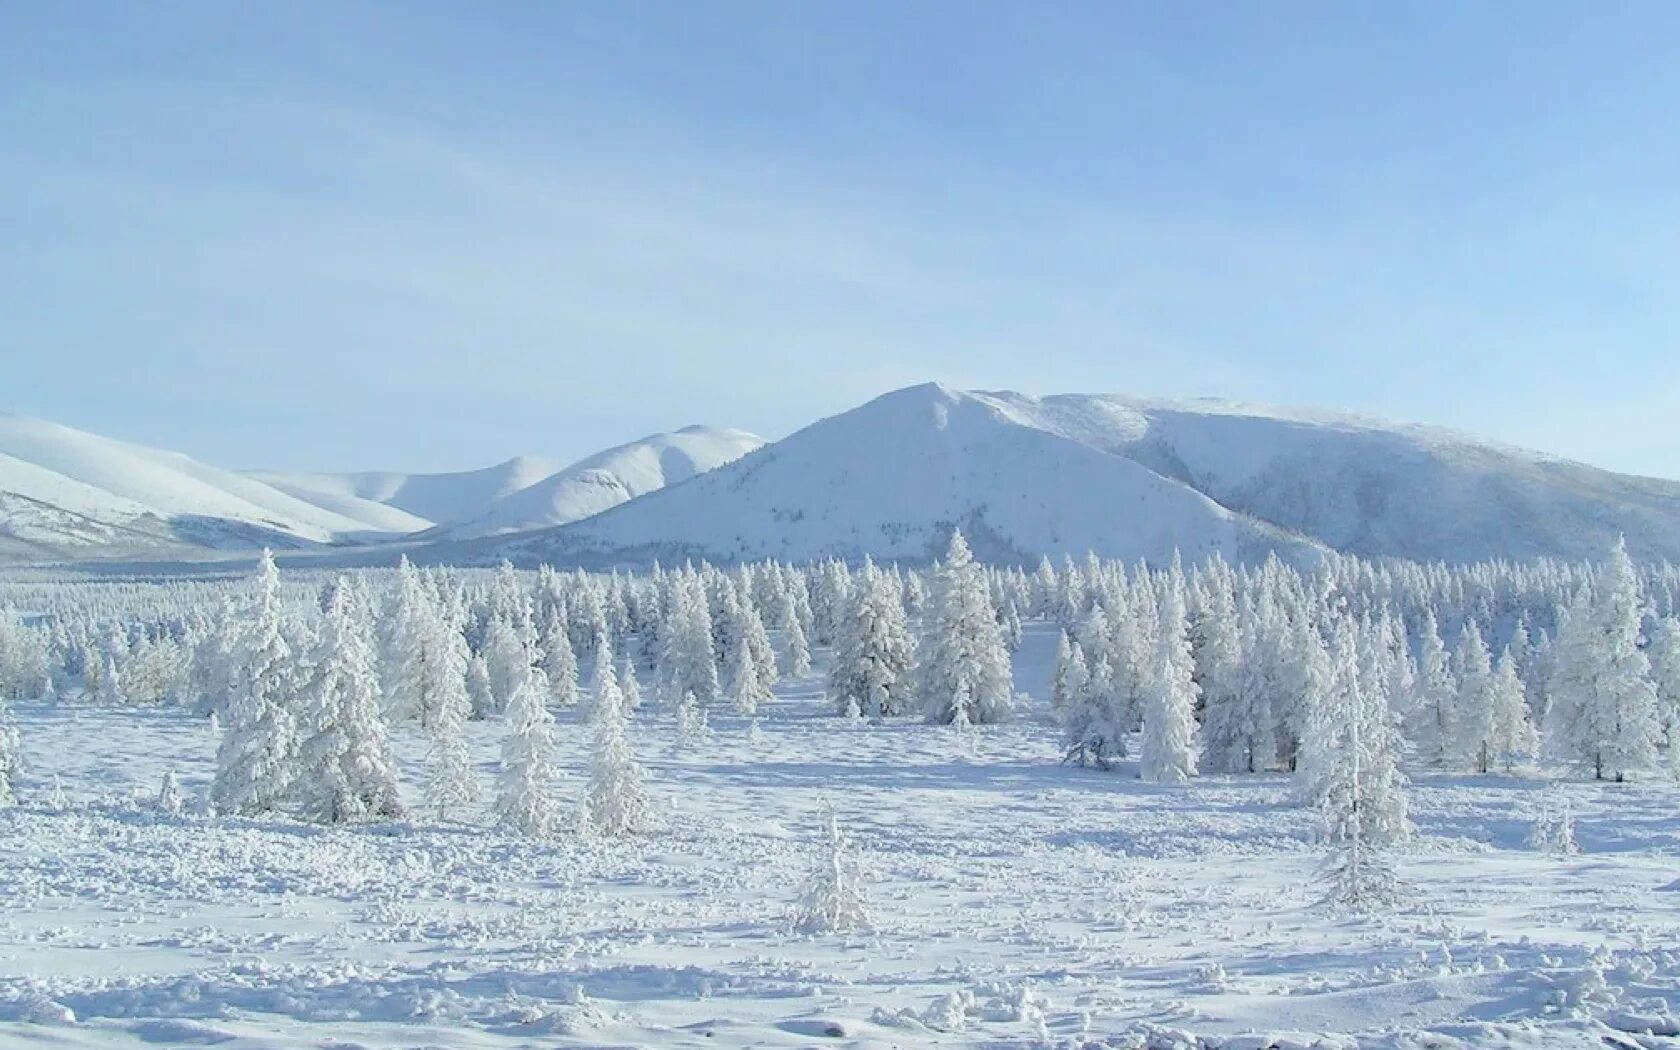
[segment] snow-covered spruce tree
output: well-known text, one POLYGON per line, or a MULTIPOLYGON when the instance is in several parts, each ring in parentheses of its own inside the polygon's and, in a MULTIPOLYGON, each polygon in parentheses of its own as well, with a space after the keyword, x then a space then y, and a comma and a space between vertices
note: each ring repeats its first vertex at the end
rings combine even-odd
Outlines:
POLYGON ((541 651, 540 666, 546 677, 552 704, 563 708, 577 705, 579 701, 577 658, 569 635, 560 616, 554 615, 547 619, 541 633, 539 647, 541 651))
MULTIPOLYGON (((1067 630, 1060 630, 1053 663, 1053 674, 1050 695, 1051 711, 1058 716, 1063 715, 1076 692, 1076 688, 1071 679, 1073 672, 1073 655, 1077 650, 1071 642, 1067 630)), ((1082 670, 1085 666, 1082 651, 1079 662, 1082 670)))
POLYGON ((17 801, 16 788, 22 773, 22 760, 20 738, 10 714, 8 699, 4 692, 0 692, 0 806, 14 805, 17 801))
POLYGON ((1303 738, 1300 775, 1306 779, 1306 793, 1319 814, 1324 839, 1330 850, 1322 874, 1329 902, 1358 911, 1390 905, 1398 899, 1399 881, 1383 855, 1385 849, 1411 835, 1402 775, 1399 770, 1400 738, 1385 698, 1366 694, 1360 684, 1357 642, 1352 624, 1344 618, 1337 626, 1331 650, 1331 688, 1326 702, 1314 706, 1314 724, 1303 738))
POLYGON ((1128 753, 1128 738, 1131 732, 1130 719, 1117 696, 1112 666, 1106 654, 1098 654, 1087 669, 1082 647, 1075 646, 1072 658, 1071 684, 1077 685, 1062 716, 1064 763, 1108 770, 1128 753))
POLYGON ((1283 627, 1274 605, 1259 594, 1250 595, 1246 590, 1239 599, 1238 611, 1243 655, 1241 661, 1237 696, 1241 710, 1223 712, 1218 717, 1212 731, 1217 734, 1218 745, 1206 739, 1206 746, 1218 746, 1222 756, 1218 761, 1221 765, 1239 765, 1233 752, 1240 748, 1242 771, 1259 772, 1276 768, 1279 760, 1277 734, 1279 718, 1273 706, 1284 651, 1281 647, 1283 627))
POLYGON ((852 588, 838 629, 840 637, 830 669, 827 696, 839 714, 854 709, 861 715, 883 717, 905 713, 910 689, 906 677, 911 661, 911 643, 897 590, 874 566, 866 564, 860 581, 852 588))
POLYGON ((628 738, 630 715, 615 676, 610 651, 602 644, 592 686, 592 705, 595 711, 595 739, 584 807, 584 825, 590 833, 615 837, 636 834, 646 829, 649 813, 644 771, 631 749, 628 738))
POLYGON ((780 625, 783 641, 781 668, 784 674, 791 677, 803 677, 811 672, 811 653, 807 637, 798 614, 796 605, 791 597, 784 602, 780 625))
POLYGON ((495 698, 487 663, 481 654, 473 654, 469 659, 466 672, 466 685, 473 719, 486 719, 500 707, 495 698))
POLYGON ((271 553, 266 548, 260 558, 253 608, 234 676, 234 685, 224 717, 217 757, 217 770, 210 789, 211 805, 221 814, 253 814, 278 809, 295 776, 298 743, 297 706, 299 685, 292 651, 284 636, 279 591, 279 574, 271 553))
POLYGON ((1182 591, 1177 586, 1169 585, 1160 602, 1161 622, 1157 647, 1156 673, 1146 694, 1142 720, 1143 730, 1139 750, 1140 776, 1147 782, 1172 784, 1186 781, 1195 774, 1197 766, 1196 724, 1194 714, 1198 691, 1193 675, 1193 659, 1187 635, 1182 591))
POLYGON ((692 570, 686 569, 674 580, 660 661, 665 695, 675 701, 690 692, 698 705, 704 707, 715 701, 720 691, 716 657, 712 645, 712 625, 708 602, 701 582, 692 570))
POLYGON ((40 633, 25 627, 15 612, 9 609, 0 608, 0 697, 12 696, 21 699, 35 696, 52 684, 49 670, 50 658, 45 640, 40 633))
POLYGON ((104 656, 97 682, 96 694, 99 705, 107 708, 121 706, 126 703, 123 686, 121 666, 114 655, 108 652, 104 656))
POLYGON ((835 810, 829 805, 824 817, 824 836, 820 855, 800 901, 796 922, 800 929, 815 933, 827 933, 869 928, 871 924, 863 897, 860 872, 846 839, 839 829, 835 810))
POLYGON ((1511 651, 1507 649, 1495 664, 1490 683, 1488 698, 1490 713, 1486 735, 1478 752, 1487 759, 1483 764, 1484 773, 1496 762, 1507 772, 1533 757, 1538 745, 1538 735, 1530 720, 1525 688, 1517 670, 1517 662, 1511 651))
POLYGON ((959 531, 954 530, 946 558, 934 568, 923 637, 916 651, 912 675, 929 722, 949 724, 958 720, 960 706, 967 721, 976 725, 1006 721, 1012 714, 1012 678, 1009 660, 989 597, 984 574, 959 531))
POLYGON ((738 713, 749 717, 756 714, 759 704, 772 696, 769 686, 762 678, 762 666, 755 657, 750 632, 755 623, 760 634, 763 629, 756 615, 739 616, 738 624, 744 629, 731 633, 730 646, 725 658, 728 672, 727 694, 733 702, 738 713))
POLYGON ((439 820, 447 820, 458 809, 476 802, 481 796, 481 788, 473 770, 465 734, 471 708, 465 682, 465 670, 468 659, 466 642, 461 632, 438 611, 435 615, 441 628, 435 635, 438 646, 432 679, 430 720, 423 723, 430 739, 427 760, 426 802, 439 820))
POLYGON ((621 662, 619 679, 626 710, 632 715, 643 707, 642 695, 633 657, 627 654, 621 662))
POLYGON ((326 595, 323 623, 302 692, 302 735, 298 794, 301 816, 318 822, 337 823, 374 818, 394 818, 401 815, 396 774, 389 751, 370 627, 347 580, 341 576, 326 595))
POLYGON ((490 620, 485 630, 480 655, 488 675, 491 703, 487 710, 475 710, 475 716, 484 717, 505 712, 515 696, 524 689, 532 664, 532 657, 512 620, 496 616, 490 620))
POLYGON ((1657 696, 1646 655, 1639 647, 1642 605, 1638 577, 1620 539, 1595 589, 1583 587, 1566 615, 1561 615, 1555 646, 1549 733, 1560 755, 1593 772, 1594 778, 1620 781, 1653 763, 1658 735, 1657 696))
POLYGON ((1420 631, 1419 652, 1412 710, 1410 734, 1421 760, 1427 765, 1444 769, 1459 768, 1462 734, 1459 726, 1458 687, 1451 669, 1434 610, 1426 612, 1420 631))
POLYGON ((1653 685, 1657 698, 1658 721, 1668 766, 1673 773, 1680 776, 1680 621, 1672 617, 1659 617, 1650 631, 1647 652, 1653 685))
POLYGON ((699 704, 692 691, 685 691, 677 700, 674 711, 676 736, 676 746, 681 749, 688 749, 697 746, 710 734, 704 710, 699 704))
POLYGON ((1213 773, 1256 772, 1264 757, 1257 754, 1257 738, 1268 730, 1269 713, 1248 695, 1244 679, 1244 653, 1240 620, 1231 587, 1221 580, 1203 588, 1196 633, 1200 643, 1195 647, 1196 677, 1201 690, 1202 716, 1200 760, 1202 771, 1213 773))
POLYGON ((1453 659, 1458 688, 1454 724, 1457 736, 1446 749, 1451 768, 1472 768, 1481 773, 1490 773, 1496 760, 1497 744, 1493 738, 1495 721, 1492 658, 1476 620, 1466 620, 1453 659))
POLYGON ((555 774, 553 759, 553 719, 548 708, 549 689, 545 674, 538 668, 525 677, 510 702, 504 716, 506 730, 502 745, 501 770, 493 811, 499 826, 510 833, 535 838, 549 837, 557 826, 557 809, 551 792, 555 774))
POLYGON ((1554 784, 1543 797, 1540 810, 1535 819, 1530 833, 1529 844, 1535 850, 1557 856, 1570 856, 1580 852, 1575 833, 1575 824, 1571 802, 1567 794, 1554 784))
POLYGON ((158 810, 168 816, 179 816, 183 809, 183 803, 174 770, 170 769, 165 771, 162 777, 157 802, 158 810))

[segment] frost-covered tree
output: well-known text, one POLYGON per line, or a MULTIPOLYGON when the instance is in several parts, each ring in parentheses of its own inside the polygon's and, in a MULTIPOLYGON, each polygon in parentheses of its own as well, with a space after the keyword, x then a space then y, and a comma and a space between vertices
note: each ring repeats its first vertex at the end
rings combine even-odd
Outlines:
MULTIPOLYGON (((733 634, 726 658, 726 666, 728 670, 727 693, 739 713, 749 717, 756 714, 759 704, 769 699, 772 694, 769 685, 762 677, 762 664, 755 657, 749 629, 733 634)), ((739 622, 758 625, 757 629, 761 634, 763 629, 756 616, 743 616, 739 622)))
POLYGON ((1551 686, 1550 731, 1554 747, 1566 758, 1592 771, 1595 778, 1620 781, 1653 763, 1658 735, 1657 694, 1650 676, 1650 663, 1639 646, 1642 604, 1638 579, 1623 543, 1619 540, 1595 588, 1583 587, 1566 614, 1560 615, 1551 686))
POLYGON ((1453 659, 1458 688, 1454 725, 1458 737, 1445 749, 1451 768, 1472 768, 1481 773, 1491 772, 1498 753, 1498 742, 1494 739, 1495 707, 1493 666, 1490 653, 1478 624, 1469 619, 1464 625, 1453 659))
POLYGON ((466 672, 466 687, 473 719, 487 719, 499 706, 494 694, 487 663, 482 654, 473 654, 469 659, 466 672))
POLYGON ((679 748, 688 749, 696 746, 704 740, 709 734, 705 712, 700 706, 692 691, 685 691, 677 700, 674 713, 675 717, 676 743, 679 748))
MULTIPOLYGON (((1053 662, 1053 674, 1050 695, 1052 712, 1059 716, 1065 712, 1078 687, 1072 681, 1074 653, 1078 650, 1074 647, 1066 630, 1060 630, 1053 662)), ((1079 662, 1083 669, 1085 661, 1081 650, 1079 662)))
POLYGON ((1651 677, 1657 700, 1657 719, 1669 767, 1676 775, 1680 775, 1680 621, 1673 617, 1659 617, 1650 632, 1647 653, 1651 668, 1651 677))
POLYGON ((781 667, 783 673, 791 677, 803 677, 811 672, 811 654, 808 640, 794 601, 790 598, 784 605, 780 624, 783 640, 781 667))
POLYGON ((1571 800, 1565 792, 1554 785, 1544 797, 1530 833, 1529 843, 1532 848, 1556 856, 1569 856, 1580 852, 1575 833, 1575 822, 1571 800))
POLYGON ((827 933, 869 928, 870 922, 862 891, 862 879, 848 842, 840 830, 834 809, 830 805, 825 813, 823 842, 820 855, 799 904, 796 924, 806 932, 827 933))
POLYGON ((556 829, 557 815, 552 789, 555 773, 553 761, 553 719, 548 708, 549 687, 544 672, 539 668, 526 676, 511 700, 505 715, 506 728, 501 755, 501 772, 493 811, 499 826, 510 833, 535 838, 546 838, 556 829))
POLYGON ((1012 675, 1008 656, 987 590, 984 573, 960 533, 954 530, 945 560, 935 567, 928 603, 924 635, 916 651, 912 675, 929 722, 950 724, 962 719, 974 724, 1005 722, 1012 714, 1012 675))
POLYGON ((103 707, 116 707, 126 703, 125 692, 123 686, 121 666, 114 654, 107 652, 104 656, 97 682, 96 693, 97 702, 103 707))
POLYGON ((7 696, 0 691, 0 806, 14 805, 17 801, 17 786, 22 773, 22 759, 20 737, 11 717, 7 696))
POLYGON ((627 654, 622 661, 619 678, 626 711, 633 714, 641 709, 643 704, 639 681, 635 668, 635 661, 627 654))
POLYGON ((712 623, 708 604, 701 581, 690 570, 675 576, 660 662, 666 696, 674 699, 690 692, 698 705, 710 705, 719 695, 720 685, 712 639, 712 623))
POLYGON ((1271 713, 1249 693, 1246 685, 1241 624, 1232 590, 1223 581, 1206 588, 1197 620, 1196 677, 1202 700, 1202 713, 1200 758, 1202 771, 1222 773, 1256 772, 1264 758, 1258 754, 1257 738, 1265 732, 1271 713))
POLYGON ((1411 735, 1420 759, 1426 764, 1438 768, 1459 768, 1463 736, 1459 723, 1458 701, 1459 693, 1434 610, 1426 611, 1419 633, 1419 649, 1411 724, 1411 735))
POLYGON ((51 685, 49 669, 50 659, 46 643, 40 632, 25 627, 15 611, 0 607, 0 697, 30 698, 51 685))
POLYGON ((828 699, 842 715, 853 709, 863 716, 882 717, 904 713, 910 693, 906 677, 911 661, 911 645, 901 602, 889 579, 869 565, 865 567, 861 581, 852 590, 839 629, 840 638, 829 673, 828 699))
POLYGON ((584 806, 585 826, 590 833, 616 837, 635 834, 647 829, 649 813, 644 771, 630 746, 627 733, 631 720, 613 668, 610 651, 603 647, 597 663, 592 688, 592 706, 595 712, 595 739, 584 806))
POLYGON ((543 628, 540 641, 541 657, 540 666, 545 675, 550 693, 549 701, 561 708, 575 706, 579 702, 578 679, 578 663, 569 634, 559 616, 550 616, 543 628))
POLYGON ((162 777, 157 802, 157 808, 164 814, 170 816, 179 816, 183 809, 183 803, 177 780, 173 770, 166 770, 162 777))
POLYGON ((450 624, 440 620, 444 629, 437 633, 441 649, 436 662, 438 687, 433 694, 433 712, 429 722, 424 723, 429 739, 425 801, 439 820, 447 820, 460 808, 477 802, 481 796, 481 788, 472 767, 466 736, 466 726, 471 710, 465 683, 465 668, 468 658, 464 636, 450 624))
POLYGON ((328 592, 322 625, 302 691, 300 770, 297 784, 301 816, 321 822, 338 823, 374 818, 393 818, 401 815, 396 773, 388 748, 376 661, 368 624, 357 605, 355 592, 342 576, 328 592))
POLYGON ((1305 793, 1319 814, 1324 840, 1331 849, 1322 875, 1330 902, 1359 911, 1392 903, 1398 896, 1399 883, 1382 851, 1411 834, 1404 788, 1405 779, 1399 768, 1400 738, 1385 697, 1362 690, 1357 640, 1350 622, 1339 622, 1331 650, 1331 688, 1327 703, 1315 704, 1311 729, 1303 736, 1299 776, 1305 780, 1305 793))
POLYGON ((235 683, 224 718, 217 758, 217 769, 210 791, 211 805, 222 814, 258 813, 278 809, 295 776, 298 744, 297 705, 299 686, 292 650, 284 635, 280 602, 280 577, 271 553, 265 549, 259 563, 253 607, 235 675, 235 683))
POLYGON ((1485 734, 1477 744, 1479 771, 1488 772, 1496 761, 1507 771, 1534 756, 1538 743, 1537 733, 1530 719, 1525 689, 1517 670, 1517 661, 1509 648, 1494 665, 1487 698, 1489 713, 1485 734))
POLYGON ((480 654, 488 676, 491 703, 488 709, 474 712, 482 717, 505 712, 515 696, 524 689, 532 664, 532 655, 524 643, 516 626, 509 618, 498 617, 491 619, 485 630, 480 654))
POLYGON ((1156 783, 1182 783, 1195 774, 1197 766, 1196 724, 1194 714, 1198 691, 1193 675, 1193 658, 1186 630, 1183 597, 1178 587, 1169 585, 1160 605, 1161 619, 1157 648, 1156 673, 1145 696, 1139 753, 1140 775, 1145 781, 1156 783))
POLYGON ((1099 654, 1087 669, 1082 646, 1075 646, 1071 659, 1070 685, 1076 685, 1062 719, 1064 749, 1064 762, 1107 770, 1117 761, 1128 756, 1128 738, 1131 732, 1130 720, 1117 696, 1112 666, 1107 654, 1099 654))

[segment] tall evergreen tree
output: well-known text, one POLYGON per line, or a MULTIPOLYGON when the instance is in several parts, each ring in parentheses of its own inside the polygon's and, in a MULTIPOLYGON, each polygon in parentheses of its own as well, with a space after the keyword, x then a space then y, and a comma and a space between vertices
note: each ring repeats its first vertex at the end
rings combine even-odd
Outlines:
POLYGON ((947 556, 934 570, 925 634, 917 650, 913 676, 929 721, 948 724, 962 719, 974 724, 1006 721, 1012 714, 1012 678, 1009 660, 987 589, 984 575, 959 531, 953 531, 947 556))
POLYGON ((401 816, 396 774, 389 752, 381 705, 376 662, 368 625, 355 603, 357 595, 342 576, 327 593, 323 625, 312 656, 302 695, 304 737, 300 749, 299 795, 303 817, 329 823, 401 816))
POLYGON ((911 645, 900 598, 887 579, 871 566, 866 566, 861 580, 851 591, 839 631, 840 639, 829 673, 828 698, 840 714, 851 710, 873 717, 885 717, 905 712, 910 692, 906 677, 911 661, 911 645))
POLYGON ((557 821, 556 806, 551 794, 555 773, 553 762, 553 718, 548 709, 549 686, 543 671, 538 667, 522 681, 505 714, 506 731, 503 739, 498 793, 493 808, 499 826, 511 833, 533 838, 546 838, 554 831, 557 821))
POLYGON ((644 771, 629 744, 628 731, 631 720, 613 668, 610 651, 603 648, 597 661, 592 691, 592 705, 595 711, 595 739, 584 809, 586 827, 591 833, 609 836, 631 835, 646 830, 649 814, 644 771))
POLYGON ((1142 719, 1143 731, 1139 750, 1140 774, 1144 780, 1154 783, 1182 783, 1195 774, 1197 763, 1196 724, 1194 714, 1198 688, 1193 678, 1193 659, 1187 635, 1182 591, 1176 583, 1169 583, 1160 603, 1161 614, 1156 675, 1147 694, 1142 719))
POLYGON ((1657 699, 1646 654, 1639 648, 1642 604, 1639 582, 1623 543, 1619 540, 1595 589, 1583 588, 1566 615, 1561 616, 1553 659, 1551 730, 1554 744, 1569 758, 1593 772, 1595 778, 1621 780, 1654 762, 1658 734, 1657 699))
POLYGON ((222 725, 222 735, 217 754, 217 769, 209 795, 216 811, 226 814, 258 813, 277 809, 296 776, 298 737, 296 704, 299 685, 292 650, 284 636, 279 597, 279 574, 270 551, 263 550, 255 583, 254 606, 238 663, 233 690, 222 725))

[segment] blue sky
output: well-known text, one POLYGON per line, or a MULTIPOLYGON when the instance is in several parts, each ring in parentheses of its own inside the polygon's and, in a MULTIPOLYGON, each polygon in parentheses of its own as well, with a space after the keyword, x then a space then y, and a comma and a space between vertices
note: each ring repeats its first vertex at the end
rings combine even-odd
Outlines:
POLYGON ((1680 7, 1664 3, 935 3, 10 4, 0 17, 0 407, 247 467, 456 469, 530 452, 566 457, 693 421, 740 426, 776 437, 891 388, 932 378, 967 387, 1225 397, 1356 410, 1446 424, 1628 471, 1680 476, 1680 71, 1673 59, 1680 7))

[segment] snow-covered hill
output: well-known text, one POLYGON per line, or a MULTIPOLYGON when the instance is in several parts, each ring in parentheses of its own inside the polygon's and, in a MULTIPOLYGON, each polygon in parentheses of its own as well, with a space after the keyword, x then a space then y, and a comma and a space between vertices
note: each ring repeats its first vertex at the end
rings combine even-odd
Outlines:
POLYGON ((485 536, 568 523, 732 460, 764 442, 743 431, 695 426, 613 448, 568 466, 559 461, 528 455, 475 471, 436 474, 235 472, 212 467, 180 454, 126 443, 45 421, 0 414, 0 563, 95 559, 191 560, 267 546, 283 549, 382 543, 414 535, 485 536))
POLYGON ((121 442, 45 421, 0 414, 0 556, 56 558, 105 553, 168 555, 266 544, 283 547, 317 544, 359 536, 377 528, 369 523, 295 498, 255 479, 206 465, 181 454, 121 442))
POLYGON ((1165 559, 1175 548, 1191 559, 1216 551, 1250 562, 1274 551, 1296 560, 1328 547, 1366 555, 1463 561, 1492 557, 1597 557, 1622 532, 1639 556, 1680 559, 1680 483, 1623 476, 1429 427, 1209 401, 1169 402, 1090 394, 1035 398, 1013 393, 961 392, 930 383, 895 392, 816 424, 725 467, 569 526, 490 542, 438 545, 427 553, 438 559, 607 564, 679 559, 844 558, 923 559, 938 549, 952 524, 965 528, 983 558, 1017 561, 1094 551, 1107 557, 1165 559))
POLYGON ((763 439, 741 430, 691 425, 675 433, 654 435, 600 452, 569 466, 543 457, 524 456, 484 469, 459 473, 413 474, 386 472, 301 474, 259 471, 250 474, 274 487, 330 511, 382 522, 386 531, 404 533, 428 532, 430 538, 488 536, 567 524, 729 462, 764 444, 763 439))
POLYGON ((457 538, 498 535, 576 522, 648 493, 727 464, 764 445, 762 438, 741 430, 691 426, 674 433, 656 435, 598 453, 519 490, 497 499, 485 512, 447 528, 442 534, 457 538))
POLYGON ((384 471, 351 473, 293 473, 254 471, 251 476, 324 508, 370 507, 387 516, 393 532, 412 533, 481 515, 498 501, 554 475, 564 467, 561 462, 535 456, 521 456, 490 467, 462 472, 419 474, 384 471))

